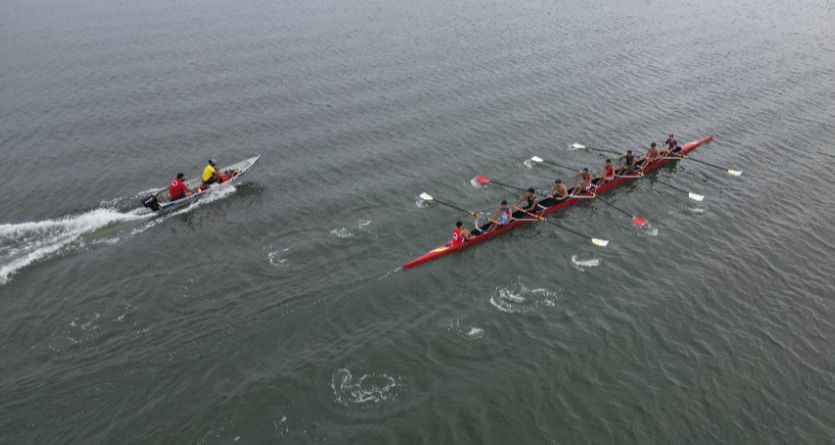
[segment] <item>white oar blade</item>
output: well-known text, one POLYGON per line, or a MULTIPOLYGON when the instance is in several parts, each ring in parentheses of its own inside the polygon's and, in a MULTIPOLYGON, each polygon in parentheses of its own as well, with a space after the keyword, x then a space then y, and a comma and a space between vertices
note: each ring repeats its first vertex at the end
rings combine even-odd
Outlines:
POLYGON ((606 247, 610 241, 597 238, 592 238, 592 240, 593 244, 594 244, 601 247, 606 247))
POLYGON ((574 143, 569 146, 569 150, 576 150, 583 149, 587 148, 585 146, 578 143, 574 143))
POLYGON ((433 201, 434 198, 432 196, 425 192, 424 192, 419 195, 419 196, 421 200, 426 201, 433 201))
POLYGON ((690 192, 688 192, 688 194, 689 198, 700 202, 704 200, 704 196, 702 195, 690 192))
POLYGON ((727 173, 733 176, 738 176, 742 175, 742 171, 730 169, 729 170, 728 168, 727 173))
POLYGON ((534 168, 535 164, 538 163, 542 163, 543 159, 537 156, 535 156, 528 159, 523 162, 523 164, 528 168, 534 168))

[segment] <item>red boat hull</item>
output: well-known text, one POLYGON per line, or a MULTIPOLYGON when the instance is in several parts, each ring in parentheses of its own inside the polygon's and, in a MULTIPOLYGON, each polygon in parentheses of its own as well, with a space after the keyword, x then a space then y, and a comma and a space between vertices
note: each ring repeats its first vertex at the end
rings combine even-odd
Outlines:
MULTIPOLYGON (((513 229, 518 226, 526 223, 529 221, 515 221, 487 233, 474 237, 464 244, 456 247, 451 247, 448 245, 441 245, 410 261, 401 267, 407 269, 458 250, 463 249, 490 238, 513 229)), ((710 135, 688 143, 682 146, 681 154, 686 155, 698 147, 713 140, 714 136, 710 135)), ((577 198, 570 198, 541 211, 540 215, 545 215, 571 205, 579 199, 577 198)), ((595 193, 600 193, 609 189, 616 187, 622 183, 631 180, 627 178, 620 178, 596 188, 595 193)), ((645 173, 659 168, 674 160, 661 159, 641 169, 645 173)))

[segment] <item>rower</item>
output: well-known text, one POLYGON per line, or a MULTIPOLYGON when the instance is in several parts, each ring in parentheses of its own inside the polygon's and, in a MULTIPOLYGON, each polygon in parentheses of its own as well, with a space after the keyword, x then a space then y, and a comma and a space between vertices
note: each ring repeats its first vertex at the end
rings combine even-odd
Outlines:
POLYGON ((519 210, 518 215, 513 215, 516 217, 524 217, 526 213, 536 213, 538 210, 538 200, 536 196, 534 188, 529 188, 524 196, 523 194, 514 204, 513 207, 518 210, 519 210), (526 207, 517 207, 524 202, 526 203, 526 207))
POLYGON ((615 179, 615 170, 613 165, 611 159, 606 159, 603 170, 601 175, 602 179, 597 184, 600 185, 610 182, 615 179))
POLYGON ((584 168, 574 176, 573 181, 574 186, 569 194, 576 195, 583 192, 587 192, 591 190, 593 177, 588 168, 584 168), (577 184, 579 178, 580 180, 580 185, 577 184))
POLYGON ((184 173, 178 173, 176 177, 170 184, 169 189, 169 193, 170 201, 173 201, 185 198, 191 194, 189 190, 184 181, 186 179, 184 173))
POLYGON ((667 147, 667 151, 671 151, 678 145, 674 135, 673 134, 669 134, 669 135, 666 141, 665 140, 665 144, 667 147))
POLYGON ((511 222, 513 218, 510 209, 506 200, 502 200, 499 208, 494 214, 492 218, 490 219, 491 223, 485 232, 489 232, 501 226, 507 225, 511 222))
POLYGON ((456 222, 455 227, 452 232, 452 238, 450 242, 450 247, 454 247, 453 248, 462 246, 466 241, 470 240, 473 236, 469 230, 463 228, 463 222, 459 220, 456 222))
POLYGON ((655 161, 661 157, 659 152, 657 148, 657 143, 653 142, 650 147, 643 159, 642 168, 645 168, 655 161))
POLYGON ((554 185, 548 193, 548 197, 558 200, 565 199, 568 195, 568 191, 566 186, 562 182, 560 178, 557 178, 554 185))
POLYGON ((671 155, 676 147, 677 143, 673 134, 670 134, 665 142, 665 148, 660 151, 660 157, 667 157, 671 155))
POLYGON ((618 163, 624 166, 616 170, 616 175, 623 175, 627 174, 632 171, 636 163, 636 160, 632 150, 628 150, 617 159, 618 163))

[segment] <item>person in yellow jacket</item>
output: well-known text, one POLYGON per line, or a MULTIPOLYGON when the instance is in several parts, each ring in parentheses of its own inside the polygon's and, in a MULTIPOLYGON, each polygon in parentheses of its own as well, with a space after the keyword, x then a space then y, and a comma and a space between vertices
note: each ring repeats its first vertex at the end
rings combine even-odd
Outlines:
POLYGON ((214 159, 210 159, 207 164, 203 171, 202 176, 203 185, 206 186, 220 181, 220 176, 216 169, 216 162, 214 159))

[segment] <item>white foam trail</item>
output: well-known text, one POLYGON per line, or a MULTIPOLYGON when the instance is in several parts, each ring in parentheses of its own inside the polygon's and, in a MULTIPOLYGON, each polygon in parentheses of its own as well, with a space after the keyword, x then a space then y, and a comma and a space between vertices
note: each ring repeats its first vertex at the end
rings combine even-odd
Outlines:
MULTIPOLYGON (((10 224, 0 224, 0 285, 5 285, 16 272, 38 261, 50 258, 61 253, 75 243, 78 243, 83 235, 99 230, 113 224, 152 219, 139 228, 134 228, 129 235, 134 235, 140 233, 172 216, 182 214, 193 210, 201 205, 213 202, 228 196, 236 190, 233 184, 227 187, 221 187, 206 195, 197 201, 180 210, 160 216, 143 208, 122 212, 112 208, 99 208, 85 213, 41 221, 10 224)), ((120 237, 114 236, 94 243, 114 244, 119 241, 120 237)))
POLYGON ((152 216, 141 209, 129 212, 121 212, 114 209, 104 209, 100 208, 78 215, 73 215, 58 219, 50 219, 42 221, 0 225, 0 244, 6 246, 4 255, 0 260, 0 285, 5 285, 13 274, 37 261, 53 256, 70 244, 77 241, 82 235, 95 231, 115 223, 145 219, 152 216))

